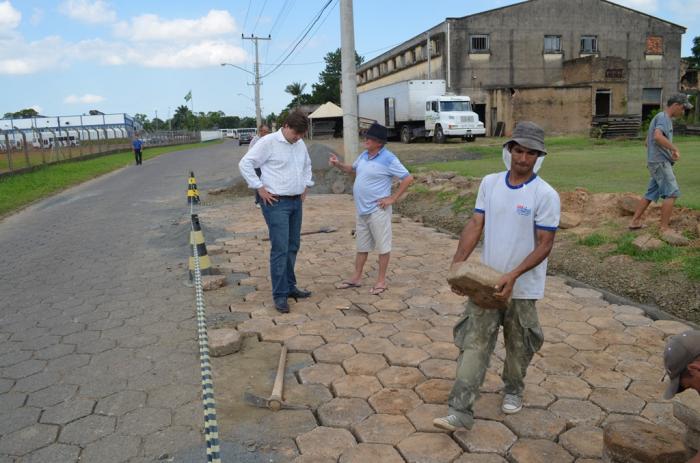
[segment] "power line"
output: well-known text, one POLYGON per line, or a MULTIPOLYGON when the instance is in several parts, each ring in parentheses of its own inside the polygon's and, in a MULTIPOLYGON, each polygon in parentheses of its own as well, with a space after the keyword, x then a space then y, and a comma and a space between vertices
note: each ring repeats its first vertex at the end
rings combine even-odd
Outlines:
POLYGON ((268 1, 269 0, 265 0, 259 14, 254 26, 253 27, 252 33, 254 34, 258 24, 265 10, 266 5, 268 1))
POLYGON ((245 27, 247 23, 248 16, 250 11, 250 7, 252 2, 252 0, 249 0, 248 7, 246 11, 245 18, 243 24, 242 30, 245 30, 245 27))

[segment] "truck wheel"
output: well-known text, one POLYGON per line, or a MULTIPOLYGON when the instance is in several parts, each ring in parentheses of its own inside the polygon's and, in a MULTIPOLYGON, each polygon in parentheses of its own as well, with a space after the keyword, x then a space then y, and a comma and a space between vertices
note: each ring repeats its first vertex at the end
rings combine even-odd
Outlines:
POLYGON ((442 144, 445 143, 446 139, 442 127, 436 124, 435 128, 434 137, 433 139, 434 143, 442 144))
POLYGON ((411 130, 409 126, 405 125, 401 127, 400 137, 402 142, 406 144, 408 144, 412 142, 411 135, 411 130))

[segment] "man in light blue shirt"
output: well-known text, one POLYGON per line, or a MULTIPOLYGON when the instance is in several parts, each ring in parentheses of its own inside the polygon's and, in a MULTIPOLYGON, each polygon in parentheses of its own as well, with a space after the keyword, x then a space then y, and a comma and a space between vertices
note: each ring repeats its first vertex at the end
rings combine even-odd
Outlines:
POLYGON ((351 278, 340 283, 337 288, 343 289, 360 287, 364 268, 369 252, 376 249, 379 254, 379 264, 377 280, 369 292, 377 296, 387 290, 386 275, 390 258, 391 242, 392 205, 406 190, 413 180, 413 178, 395 155, 385 147, 387 139, 387 131, 385 127, 375 122, 366 133, 365 142, 366 149, 352 165, 343 164, 334 153, 330 157, 329 164, 347 173, 355 174, 353 192, 356 208, 356 241, 357 251, 355 265, 355 272, 351 278), (395 177, 401 180, 395 194, 391 193, 392 182, 395 177))
POLYGON ((671 229, 669 223, 676 198, 680 196, 680 191, 673 170, 673 164, 680 159, 680 153, 678 149, 673 143, 673 124, 672 119, 682 116, 685 110, 693 108, 685 94, 674 94, 668 100, 666 109, 655 116, 650 123, 646 141, 647 151, 647 166, 651 177, 645 194, 640 202, 629 226, 632 231, 645 227, 640 219, 651 202, 662 198, 660 224, 659 231, 663 240, 672 245, 689 245, 689 240, 676 231, 671 229))
POLYGON ((132 147, 134 152, 136 165, 141 165, 142 163, 142 151, 143 143, 141 139, 139 137, 137 132, 134 139, 132 142, 132 147))

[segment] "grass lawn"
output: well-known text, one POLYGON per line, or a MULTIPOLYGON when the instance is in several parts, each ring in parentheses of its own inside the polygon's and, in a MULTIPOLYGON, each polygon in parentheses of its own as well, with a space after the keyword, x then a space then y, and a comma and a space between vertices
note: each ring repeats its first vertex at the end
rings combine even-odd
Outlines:
MULTIPOLYGON (((642 140, 611 141, 578 137, 553 137, 545 140, 549 152, 540 171, 541 176, 560 191, 572 190, 578 187, 583 187, 594 193, 599 192, 632 192, 642 195, 645 191, 648 180, 648 173, 646 167, 646 150, 642 140)), ((411 170, 418 172, 428 170, 453 171, 465 176, 482 177, 489 173, 504 170, 501 145, 506 139, 485 138, 464 146, 468 151, 482 154, 482 158, 477 160, 439 162, 413 166, 411 170)), ((674 142, 681 152, 681 160, 675 165, 674 169, 682 194, 676 204, 700 210, 700 137, 692 137, 676 136, 674 142)))
MULTIPOLYGON (((0 217, 17 210, 30 203, 49 196, 70 187, 128 165, 134 162, 133 154, 130 150, 87 160, 48 165, 35 171, 6 177, 0 179, 0 217)), ((143 151, 144 160, 166 153, 207 146, 213 143, 221 143, 216 141, 204 144, 198 143, 174 146, 149 148, 143 151)))

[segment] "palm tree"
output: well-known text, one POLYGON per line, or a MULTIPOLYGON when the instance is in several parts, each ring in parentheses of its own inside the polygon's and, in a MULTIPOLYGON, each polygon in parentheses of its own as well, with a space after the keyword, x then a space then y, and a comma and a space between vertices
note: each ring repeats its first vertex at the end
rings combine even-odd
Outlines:
POLYGON ((288 85, 287 85, 284 91, 289 94, 293 96, 293 99, 290 106, 298 106, 301 102, 302 97, 307 84, 298 82, 294 82, 288 85))

